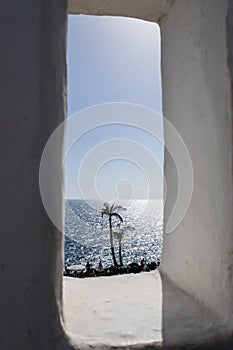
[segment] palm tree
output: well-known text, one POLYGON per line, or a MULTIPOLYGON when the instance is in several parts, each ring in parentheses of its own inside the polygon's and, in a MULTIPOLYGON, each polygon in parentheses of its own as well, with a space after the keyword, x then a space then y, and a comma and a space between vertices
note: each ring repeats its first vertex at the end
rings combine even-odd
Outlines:
POLYGON ((127 225, 129 226, 125 226, 121 228, 120 229, 120 224, 117 224, 118 230, 119 231, 114 231, 113 234, 118 241, 119 245, 119 256, 120 266, 123 266, 122 255, 122 240, 123 236, 126 231, 133 231, 134 229, 134 227, 127 225))
POLYGON ((101 211, 102 219, 104 215, 107 215, 109 220, 110 239, 111 252, 112 254, 113 262, 114 266, 118 266, 117 261, 115 255, 113 240, 112 217, 116 217, 120 220, 121 224, 123 222, 123 218, 116 212, 120 210, 126 210, 122 206, 114 204, 111 205, 107 203, 104 203, 104 205, 101 211))

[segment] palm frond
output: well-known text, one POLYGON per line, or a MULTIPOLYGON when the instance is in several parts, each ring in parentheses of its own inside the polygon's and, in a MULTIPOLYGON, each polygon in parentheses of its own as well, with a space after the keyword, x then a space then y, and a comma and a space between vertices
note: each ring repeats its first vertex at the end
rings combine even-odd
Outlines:
POLYGON ((110 214, 114 213, 113 212, 113 211, 115 204, 113 203, 109 209, 110 214))
POLYGON ((126 210, 126 208, 122 207, 124 206, 118 205, 115 204, 113 210, 114 212, 120 210, 126 210))
POLYGON ((103 206, 103 208, 101 210, 102 218, 104 213, 105 215, 106 213, 106 215, 110 213, 109 210, 109 204, 108 203, 104 203, 103 206))
POLYGON ((113 231, 113 235, 117 240, 121 240, 123 236, 123 232, 121 231, 113 231))
POLYGON ((113 233, 114 237, 118 240, 122 240, 123 237, 126 231, 131 231, 135 230, 135 228, 129 225, 123 226, 122 226, 119 224, 117 224, 117 225, 119 229, 118 231, 113 231, 113 233))
POLYGON ((112 213, 111 216, 115 216, 116 217, 122 222, 123 222, 123 218, 117 213, 112 213))
POLYGON ((136 229, 134 227, 129 225, 125 225, 124 227, 123 225, 121 229, 125 232, 126 231, 133 231, 136 229))

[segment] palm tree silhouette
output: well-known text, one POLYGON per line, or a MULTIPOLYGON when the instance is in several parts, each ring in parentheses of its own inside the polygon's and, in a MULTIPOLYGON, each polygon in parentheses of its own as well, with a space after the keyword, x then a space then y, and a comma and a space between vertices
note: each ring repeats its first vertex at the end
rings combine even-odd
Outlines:
POLYGON ((112 217, 116 217, 120 220, 121 224, 123 222, 123 218, 116 212, 120 210, 126 210, 122 206, 114 204, 111 205, 107 203, 104 203, 104 205, 101 211, 102 219, 104 216, 104 215, 108 216, 109 224, 110 238, 110 242, 111 250, 113 261, 114 266, 118 266, 115 254, 113 240, 112 217))
POLYGON ((126 231, 133 231, 134 229, 134 227, 128 225, 121 228, 119 223, 118 225, 117 223, 118 231, 113 232, 114 237, 118 240, 119 246, 119 256, 120 266, 123 266, 122 255, 122 240, 123 236, 126 231))

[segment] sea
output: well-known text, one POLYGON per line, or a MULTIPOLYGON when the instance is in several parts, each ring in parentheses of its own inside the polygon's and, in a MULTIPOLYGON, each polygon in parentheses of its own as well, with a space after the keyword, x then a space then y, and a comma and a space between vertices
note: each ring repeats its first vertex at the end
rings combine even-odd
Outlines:
MULTIPOLYGON (((64 267, 75 264, 85 265, 89 261, 93 267, 97 268, 100 258, 104 268, 112 265, 112 258, 110 249, 109 224, 107 216, 101 217, 101 210, 104 202, 92 200, 66 200, 65 205, 65 216, 64 267)), ((133 262, 140 263, 140 260, 144 257, 147 263, 152 261, 156 261, 161 258, 163 239, 163 200, 153 200, 135 199, 133 200, 126 200, 116 203, 123 206, 126 210, 118 211, 124 220, 123 225, 131 226, 134 230, 125 232, 122 241, 122 256, 124 265, 133 262)), ((114 244, 116 256, 118 262, 118 241, 114 238, 114 244)), ((118 220, 113 218, 113 227, 116 232, 118 220)))

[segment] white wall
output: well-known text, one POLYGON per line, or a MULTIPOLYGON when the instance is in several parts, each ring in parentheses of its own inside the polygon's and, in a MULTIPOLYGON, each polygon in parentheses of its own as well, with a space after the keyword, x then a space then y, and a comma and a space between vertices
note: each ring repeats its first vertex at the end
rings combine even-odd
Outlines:
MULTIPOLYGON (((192 295, 218 315, 224 323, 228 322, 232 309, 233 286, 232 282, 233 272, 232 195, 232 120, 230 75, 228 65, 228 50, 226 38, 226 27, 227 1, 199 0, 192 1, 182 0, 177 0, 162 23, 162 70, 164 115, 178 130, 184 139, 190 153, 194 170, 194 187, 192 201, 188 212, 180 226, 171 234, 164 237, 164 249, 161 269, 179 286, 192 295)), ((177 173, 168 154, 165 154, 165 176, 168 188, 168 200, 165 207, 165 226, 176 194, 177 173)), ((228 324, 231 329, 232 324, 228 324)))
MULTIPOLYGON (((62 262, 62 236, 52 224, 42 205, 39 189, 39 167, 42 151, 51 133, 64 118, 65 66, 66 2, 54 0, 46 1, 14 1, 2 3, 0 14, 0 41, 1 45, 0 72, 0 100, 1 116, 0 139, 1 178, 0 185, 0 232, 1 236, 0 253, 0 349, 5 350, 18 349, 49 350, 57 348, 58 339, 60 343, 62 331, 60 326, 59 313, 61 306, 62 262)), ((58 145, 58 152, 56 162, 60 162, 62 145, 58 145)), ((60 207, 61 218, 62 198, 56 205, 60 207)))
MULTIPOLYGON (((66 0, 3 1, 0 13, 1 70, 0 85, 1 110, 0 147, 1 162, 0 263, 1 296, 0 301, 0 348, 9 350, 42 349, 69 349, 60 324, 62 263, 62 237, 47 217, 40 198, 38 180, 40 157, 47 139, 64 117, 64 104, 66 77, 65 67, 66 0)), ((166 1, 162 0, 140 1, 112 1, 89 1, 86 10, 96 14, 119 14, 119 4, 124 5, 125 16, 144 16, 162 22, 163 88, 165 116, 177 127, 187 144, 194 164, 195 185, 190 210, 179 227, 172 235, 165 237, 162 270, 182 288, 216 312, 226 323, 232 310, 232 266, 233 260, 232 209, 232 121, 230 78, 227 64, 229 47, 233 53, 231 42, 227 40, 226 32, 232 25, 232 14, 226 27, 227 0, 186 0, 166 1), (101 9, 93 8, 91 4, 98 6, 105 4, 101 9), (170 13, 165 17, 164 5, 170 13), (157 7, 152 12, 152 3, 157 7)), ((165 161, 165 170, 168 187, 168 200, 165 210, 165 222, 174 198, 174 170, 166 154, 165 161)), ((60 150, 57 156, 58 164, 60 160, 60 150)), ((62 217, 62 204, 59 211, 62 217)))
POLYGON ((85 0, 68 0, 68 6, 70 14, 100 15, 131 17, 143 19, 150 21, 160 21, 161 18, 166 15, 167 12, 174 0, 93 0, 89 1, 85 0))

